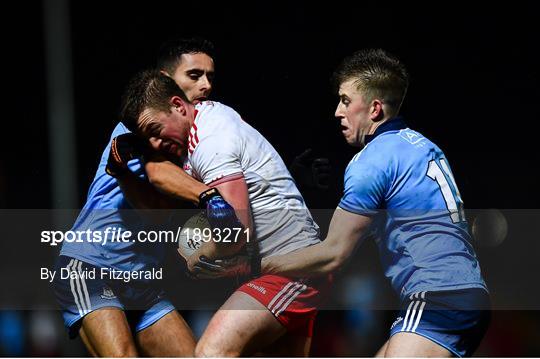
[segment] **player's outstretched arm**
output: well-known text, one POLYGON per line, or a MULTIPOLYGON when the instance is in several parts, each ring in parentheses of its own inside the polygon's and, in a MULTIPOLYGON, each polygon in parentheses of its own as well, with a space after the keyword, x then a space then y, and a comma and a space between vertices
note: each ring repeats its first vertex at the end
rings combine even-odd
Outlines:
POLYGON ((142 210, 161 209, 172 209, 181 207, 181 202, 171 197, 169 197, 159 192, 149 183, 140 178, 132 172, 128 172, 117 177, 117 181, 126 199, 133 208, 142 210))
POLYGON ((324 241, 318 244, 283 255, 267 257, 262 260, 261 267, 263 273, 272 274, 278 274, 287 276, 315 276, 332 272, 341 268, 352 254, 356 246, 367 232, 372 221, 370 217, 359 215, 343 210, 338 207, 334 213, 330 225, 327 237, 324 241))
POLYGON ((168 160, 153 158, 152 160, 145 163, 145 169, 150 183, 160 192, 174 198, 190 201, 196 204, 199 203, 200 194, 210 189, 210 187, 196 180, 185 172, 177 165, 168 160))

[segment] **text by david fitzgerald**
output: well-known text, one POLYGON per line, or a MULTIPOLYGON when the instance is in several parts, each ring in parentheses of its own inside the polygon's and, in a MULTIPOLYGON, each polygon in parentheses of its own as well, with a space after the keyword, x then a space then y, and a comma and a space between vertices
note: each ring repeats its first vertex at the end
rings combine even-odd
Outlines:
POLYGON ((157 269, 153 268, 149 270, 129 271, 124 271, 111 268, 104 268, 106 267, 98 268, 96 267, 76 270, 65 268, 61 268, 60 271, 50 269, 41 267, 41 279, 52 282, 58 274, 60 279, 91 279, 114 280, 121 280, 127 283, 133 280, 162 280, 162 268, 157 269))

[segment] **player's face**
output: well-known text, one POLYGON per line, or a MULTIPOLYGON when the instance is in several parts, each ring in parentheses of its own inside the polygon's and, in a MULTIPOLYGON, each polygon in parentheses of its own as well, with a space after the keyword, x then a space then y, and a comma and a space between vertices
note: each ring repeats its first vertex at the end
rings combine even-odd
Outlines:
POLYGON ((171 107, 170 112, 147 109, 141 114, 139 121, 139 128, 144 137, 148 138, 153 149, 166 154, 178 157, 186 154, 190 128, 192 124, 194 116, 194 108, 190 103, 182 107, 171 107))
POLYGON ((341 83, 339 90, 339 96, 340 100, 335 112, 335 116, 340 120, 342 133, 349 144, 353 146, 357 146, 362 147, 365 143, 365 135, 370 134, 373 123, 370 117, 371 109, 371 105, 365 102, 363 95, 357 90, 357 86, 354 79, 341 83))
POLYGON ((172 77, 179 86, 184 92, 188 99, 194 104, 206 100, 211 93, 214 76, 214 63, 211 57, 203 53, 197 53, 193 54, 182 54, 180 63, 172 77))

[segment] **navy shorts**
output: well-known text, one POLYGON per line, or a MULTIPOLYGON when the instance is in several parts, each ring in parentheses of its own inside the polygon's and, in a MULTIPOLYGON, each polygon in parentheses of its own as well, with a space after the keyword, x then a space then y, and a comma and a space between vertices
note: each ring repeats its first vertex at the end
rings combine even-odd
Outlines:
POLYGON ((489 295, 484 289, 478 288, 446 291, 426 291, 410 294, 401 304, 401 309, 391 328, 390 336, 400 332, 409 332, 418 334, 442 346, 458 357, 471 356, 477 348, 488 328, 491 316, 489 295))
POLYGON ((71 338, 77 337, 84 316, 91 312, 104 307, 115 307, 125 311, 129 324, 134 331, 140 331, 150 326, 167 314, 175 309, 171 302, 165 298, 163 290, 155 287, 152 283, 134 280, 127 282, 120 280, 111 280, 102 278, 99 274, 100 268, 68 256, 59 256, 56 262, 55 269, 56 273, 53 283, 53 289, 57 300, 61 308, 65 325, 71 338), (62 268, 64 273, 96 273, 95 278, 87 278, 83 275, 61 279, 62 268))

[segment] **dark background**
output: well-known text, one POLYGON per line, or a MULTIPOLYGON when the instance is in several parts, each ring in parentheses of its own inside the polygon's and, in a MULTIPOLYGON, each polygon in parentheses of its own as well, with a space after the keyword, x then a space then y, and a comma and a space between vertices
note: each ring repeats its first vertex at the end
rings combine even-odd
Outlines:
MULTIPOLYGON (((73 1, 71 5, 72 48, 79 193, 82 204, 99 158, 117 118, 119 99, 126 82, 135 72, 153 65, 159 46, 169 38, 200 36, 213 40, 217 49, 214 99, 231 105, 271 141, 287 161, 310 145, 326 154, 335 162, 338 175, 356 150, 345 145, 333 115, 337 98, 328 84, 331 72, 343 57, 362 47, 381 47, 400 57, 410 70, 412 81, 402 112, 412 126, 439 144, 449 159, 468 208, 535 208, 539 196, 534 186, 539 181, 535 126, 538 119, 538 34, 536 12, 531 4, 517 3, 484 6, 449 3, 414 7, 350 2, 318 5, 271 3, 241 4, 185 3, 181 2, 73 1)), ((45 77, 42 10, 40 2, 20 2, 4 12, 5 19, 14 21, 2 23, 4 74, 4 108, 10 115, 4 117, 3 125, 6 137, 2 166, 5 180, 4 208, 50 208, 45 77)))
MULTIPOLYGON (((467 208, 538 209, 540 175, 537 142, 539 66, 538 55, 538 13, 532 3, 512 2, 497 5, 448 2, 422 5, 394 5, 387 2, 334 2, 316 5, 310 3, 260 2, 255 3, 155 1, 72 1, 70 5, 79 202, 81 207, 102 152, 116 123, 120 96, 127 81, 135 72, 153 65, 159 46, 169 38, 200 36, 213 40, 217 51, 213 98, 234 108, 272 143, 287 163, 309 146, 331 160, 335 174, 330 190, 323 193, 307 192, 306 197, 312 208, 335 208, 340 196, 342 176, 345 166, 357 150, 346 145, 333 114, 338 99, 328 83, 332 71, 344 56, 364 47, 382 47, 402 59, 411 73, 411 84, 402 112, 411 127, 421 132, 440 146, 448 157, 467 208)), ((0 159, 0 207, 7 209, 44 209, 64 206, 52 199, 51 191, 43 21, 43 1, 3 4, 1 28, 3 76, 2 107, 2 155, 0 159)), ((478 249, 479 258, 495 266, 483 266, 489 284, 502 276, 501 283, 524 283, 509 290, 527 298, 528 275, 538 272, 533 264, 539 250, 536 222, 524 220, 518 223, 520 234, 510 225, 509 239, 498 249, 478 249)), ((501 312, 493 327, 501 329, 490 336, 509 338, 507 346, 485 345, 480 354, 495 356, 540 356, 539 346, 527 341, 531 326, 538 328, 538 312, 501 312), (511 325, 502 325, 509 317, 511 325)), ((334 348, 327 337, 316 340, 314 355, 373 355, 372 348, 350 346, 359 339, 345 340, 363 325, 357 324, 339 339, 345 342, 334 348)), ((345 331, 348 313, 321 313, 321 328, 345 331)), ((353 323, 375 323, 381 337, 374 347, 383 341, 390 316, 382 315, 380 319, 359 320, 353 323)), ((363 271, 381 271, 374 263, 374 268, 364 267, 363 271)), ((368 325, 363 333, 376 331, 368 325)), ((57 355, 77 352, 60 350, 57 355)), ((29 322, 30 312, 22 315, 29 322)), ((33 354, 27 347, 25 355, 33 354)))

